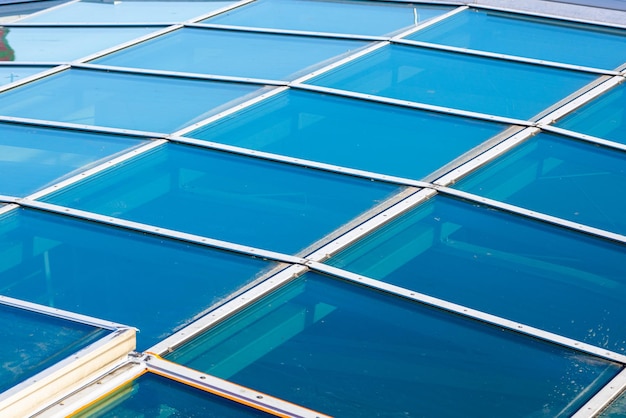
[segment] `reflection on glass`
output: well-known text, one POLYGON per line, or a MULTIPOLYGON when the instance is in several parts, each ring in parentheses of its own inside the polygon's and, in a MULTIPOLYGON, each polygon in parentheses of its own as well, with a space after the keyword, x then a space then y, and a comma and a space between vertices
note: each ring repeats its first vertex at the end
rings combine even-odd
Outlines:
POLYGON ((208 308, 250 282, 263 270, 272 266, 268 262, 157 237, 36 211, 21 209, 0 216, 0 294, 121 323, 139 328, 137 349, 145 350, 204 312, 208 308))
POLYGON ((550 106, 591 82, 596 76, 585 73, 500 60, 402 45, 390 45, 341 67, 312 79, 309 83, 323 86, 442 106, 524 119, 532 118, 550 106))
POLYGON ((169 133, 196 122, 265 91, 263 87, 252 85, 109 72, 71 69, 0 94, 0 113, 3 115, 145 131, 169 133))
POLYGON ((263 412, 198 389, 183 384, 159 375, 147 373, 115 391, 95 404, 73 416, 75 418, 168 417, 229 418, 270 417, 270 415, 263 412))
POLYGON ((626 269, 623 246, 539 222, 448 198, 438 196, 331 258, 327 263, 357 273, 543 329, 618 352, 626 352, 626 331, 622 325, 626 312, 626 269))
POLYGON ((54 203, 191 233, 273 250, 291 253, 301 250, 400 190, 396 186, 314 170, 182 145, 171 144, 106 172, 95 178, 66 189, 45 199, 54 203))
POLYGON ((626 145, 626 84, 621 84, 587 104, 579 108, 557 122, 556 126, 578 132, 621 143, 626 145))
POLYGON ((105 158, 111 158, 120 153, 142 144, 147 141, 121 136, 101 135, 75 131, 5 124, 0 123, 0 194, 23 197, 45 187, 95 165, 105 158))
POLYGON ((0 86, 18 81, 20 81, 25 78, 43 71, 49 68, 44 66, 32 66, 13 65, 9 66, 0 66, 0 86))
POLYGON ((473 49, 578 65, 610 69, 615 68, 626 62, 626 31, 613 28, 511 14, 488 10, 468 9, 407 37, 407 39, 443 44, 457 47, 473 49), (564 47, 564 45, 575 45, 575 48, 564 47))
POLYGON ((626 156, 623 152, 609 149, 553 135, 541 134, 502 156, 453 186, 459 189, 566 219, 626 235, 626 201, 614 191, 623 189, 626 184, 626 156))
POLYGON ((309 273, 243 311, 169 354, 168 359, 331 415, 340 417, 403 416, 437 417, 480 416, 514 417, 570 415, 621 369, 618 365, 453 315, 370 289, 309 273))
POLYGON ((286 0, 258 0, 244 6, 236 8, 204 21, 208 23, 269 28, 368 35, 390 35, 420 24, 452 9, 451 7, 443 6, 356 1, 318 1, 302 0, 298 1, 286 0))
POLYGON ((324 38, 296 36, 280 36, 266 34, 186 28, 93 61, 98 64, 184 72, 271 79, 293 79, 339 59, 365 45, 365 42, 324 38))
POLYGON ((62 7, 54 8, 46 12, 21 19, 20 22, 37 23, 127 23, 140 22, 144 23, 173 22, 182 22, 234 4, 236 1, 220 1, 216 0, 200 1, 125 1, 84 1, 70 2, 62 7))
MULTIPOLYGON (((66 358, 106 335, 109 331, 83 324, 12 307, 0 304, 0 365, 0 393, 66 358)), ((4 257, 0 263, 6 264, 4 257)))
POLYGON ((9 44, 9 42, 7 38, 10 31, 10 29, 5 27, 0 26, 0 61, 15 61, 15 53, 13 49, 9 44))
POLYGON ((77 59, 134 39, 157 30, 157 28, 135 27, 111 28, 85 27, 81 28, 73 27, 54 28, 50 27, 17 27, 9 29, 5 28, 4 38, 0 38, 0 60, 10 60, 34 62, 50 62, 69 61, 77 59), (6 49, 10 42, 11 59, 6 59, 6 49))
POLYGON ((364 101, 306 92, 290 90, 188 134, 189 137, 238 146, 396 176, 419 179, 431 173, 505 129, 504 125, 364 101))

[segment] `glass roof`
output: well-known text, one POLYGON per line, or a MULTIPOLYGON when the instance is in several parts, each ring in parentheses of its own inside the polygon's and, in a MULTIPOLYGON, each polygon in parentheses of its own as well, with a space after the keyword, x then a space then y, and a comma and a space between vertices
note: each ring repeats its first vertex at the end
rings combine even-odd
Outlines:
MULTIPOLYGON (((96 372, 64 355, 91 338, 92 328, 66 327, 59 315, 39 326, 34 313, 5 316, 4 348, 23 364, 4 369, 54 366, 61 359, 87 376, 60 386, 56 400, 37 401, 43 417, 72 415, 79 410, 90 416, 146 415, 247 416, 251 414, 287 416, 564 416, 601 414, 623 392, 626 360, 624 253, 626 238, 623 155, 626 151, 624 89, 626 28, 540 10, 517 11, 473 3, 347 0, 143 1, 78 0, 27 16, 3 18, 0 38, 0 297, 137 328, 136 349, 124 344, 116 360, 96 372)), ((0 416, 26 416, 5 402, 8 396, 29 387, 1 374, 0 416)), ((552 10, 575 7, 551 1, 552 10)))

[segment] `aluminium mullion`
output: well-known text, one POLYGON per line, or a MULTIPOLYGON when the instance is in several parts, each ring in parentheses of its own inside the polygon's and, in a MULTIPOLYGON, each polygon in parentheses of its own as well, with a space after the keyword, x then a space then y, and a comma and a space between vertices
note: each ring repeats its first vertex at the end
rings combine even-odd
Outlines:
POLYGON ((70 66, 66 64, 63 64, 56 67, 45 70, 39 73, 34 74, 21 79, 2 86, 0 86, 0 93, 19 87, 28 83, 33 82, 46 77, 66 70, 70 68, 70 66))
POLYGON ((328 265, 311 261, 306 264, 311 270, 339 278, 354 283, 408 299, 412 300, 421 304, 439 309, 484 323, 507 329, 517 334, 521 334, 545 341, 616 362, 626 365, 626 355, 609 350, 525 324, 514 321, 476 309, 450 302, 446 300, 434 297, 409 289, 394 285, 328 265))
POLYGON ((77 63, 72 65, 73 68, 84 69, 92 71, 111 72, 131 74, 151 76, 191 79, 209 81, 216 81, 262 85, 279 86, 285 86, 289 83, 286 81, 262 79, 234 76, 216 75, 173 71, 123 67, 95 64, 77 63))
POLYGON ((609 148, 621 151, 626 151, 626 144, 620 143, 589 135, 584 134, 577 132, 561 128, 551 125, 539 125, 538 127, 542 130, 546 132, 552 133, 568 137, 585 142, 594 144, 599 145, 603 147, 609 148))
POLYGON ((572 416, 572 418, 590 418, 595 416, 607 407, 622 393, 626 390, 626 369, 624 369, 609 382, 594 396, 575 413, 572 416))
POLYGON ((262 281, 253 287, 233 298, 215 309, 210 311, 203 316, 146 350, 146 352, 155 354, 160 356, 168 354, 178 347, 203 333, 208 329, 223 321, 257 301, 275 291, 310 270, 302 263, 300 264, 293 264, 262 281))
POLYGON ((184 24, 189 23, 196 23, 202 20, 204 20, 215 16, 238 8, 254 2, 255 0, 241 0, 231 5, 225 6, 221 8, 204 14, 199 16, 194 17, 183 22, 184 24))
POLYGON ((70 1, 59 4, 52 7, 43 9, 33 13, 26 15, 25 18, 36 17, 46 13, 50 11, 59 9, 66 6, 76 3, 78 3, 82 0, 70 0, 70 1))
POLYGON ((120 329, 133 328, 126 325, 121 324, 69 311, 29 302, 24 300, 8 297, 9 296, 0 295, 0 304, 45 315, 48 316, 62 319, 99 328, 107 329, 112 331, 120 329))
POLYGON ((96 27, 109 28, 125 28, 123 27, 133 28, 138 26, 145 27, 166 27, 179 24, 178 22, 38 22, 34 23, 22 22, 12 22, 1 25, 4 27, 13 28, 11 27, 20 28, 37 28, 41 29, 50 28, 92 28, 96 27))
POLYGON ((394 39, 390 41, 396 44, 416 47, 449 52, 459 54, 469 55, 505 61, 522 63, 531 65, 555 68, 580 72, 584 72, 601 75, 607 75, 611 76, 620 75, 619 71, 569 64, 554 61, 550 61, 519 56, 458 47, 448 45, 405 39, 394 39))
POLYGON ((148 371, 213 394, 222 398, 228 399, 237 403, 277 416, 299 418, 331 418, 324 414, 248 388, 226 380, 168 361, 157 356, 148 354, 144 358, 148 371))

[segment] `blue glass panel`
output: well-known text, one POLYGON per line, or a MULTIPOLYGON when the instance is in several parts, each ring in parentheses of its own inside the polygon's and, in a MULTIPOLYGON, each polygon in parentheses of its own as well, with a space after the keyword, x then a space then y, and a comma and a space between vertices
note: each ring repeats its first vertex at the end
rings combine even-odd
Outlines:
POLYGON ((456 184, 459 189, 535 210, 548 214, 626 235, 626 200, 615 190, 622 190, 626 185, 626 153, 552 135, 542 134, 530 140, 456 184))
POLYGON ((274 416, 263 412, 234 402, 152 373, 143 375, 112 393, 108 396, 87 409, 73 416, 79 418, 160 417, 213 418, 227 418, 266 417, 274 416))
POLYGON ((619 352, 626 352, 626 331, 622 325, 626 310, 626 266, 624 262, 624 246, 502 212, 438 196, 332 258, 328 263, 354 272, 560 334, 619 352))
POLYGON ((413 4, 407 5, 359 1, 317 1, 303 0, 299 1, 285 0, 259 0, 204 21, 208 23, 269 28, 370 35, 382 35, 396 33, 449 11, 452 7, 413 4))
POLYGON ((621 418, 626 416, 626 395, 623 393, 607 408, 598 415, 597 414, 597 418, 621 418))
POLYGON ((59 216, 21 209, 4 215, 0 219, 0 293, 5 295, 138 327, 138 349, 144 350, 184 325, 211 306, 251 281, 264 269, 272 267, 268 262, 166 239, 59 216))
POLYGON ((466 417, 492 416, 497 417, 568 416, 619 370, 619 366, 559 347, 508 332, 372 290, 312 274, 308 274, 171 353, 166 358, 338 417, 375 416, 466 417))
POLYGON ((78 70, 72 69, 0 94, 0 114, 4 115, 146 131, 169 133, 196 122, 248 98, 253 95, 262 93, 265 89, 258 86, 187 79, 94 71, 78 70))
POLYGON ((159 22, 182 22, 234 4, 235 1, 152 1, 138 1, 128 0, 107 2, 83 0, 79 2, 68 4, 60 8, 56 8, 44 13, 21 19, 20 22, 37 23, 119 23, 142 22, 150 23, 159 22))
POLYGON ((293 79, 314 70, 364 46, 366 42, 297 36, 282 36, 254 33, 186 28, 94 61, 99 64, 173 71, 271 79, 293 79), (167 55, 167 60, 162 59, 167 55))
POLYGON ((36 66, 32 66, 12 65, 10 66, 0 66, 0 86, 14 82, 19 81, 29 76, 36 74, 45 70, 50 67, 36 66))
POLYGON ((95 327, 0 304, 0 366, 0 393, 66 358, 106 335, 109 331, 95 327))
POLYGON ((158 150, 63 191, 46 199, 54 203, 192 233, 283 252, 296 252, 311 244, 399 190, 396 186, 355 178, 182 145, 170 144, 158 150))
POLYGON ((130 27, 104 28, 79 28, 75 27, 57 28, 16 27, 14 28, 5 28, 5 47, 11 48, 14 52, 12 61, 47 62, 69 61, 77 59, 114 46, 157 30, 154 28, 130 27))
POLYGON ((588 104, 576 110, 557 122, 556 126, 594 136, 626 144, 626 85, 622 84, 606 93, 588 104))
POLYGON ((116 154, 126 151, 145 142, 137 139, 120 136, 92 134, 76 131, 4 124, 0 124, 0 194, 10 195, 23 197, 38 190, 97 164, 104 158, 111 158, 116 154))
POLYGON ((612 28, 574 23, 558 20, 545 19, 486 10, 469 9, 407 37, 416 40, 473 49, 578 65, 610 69, 615 68, 626 62, 626 31, 612 28))
POLYGON ((311 80, 312 84, 382 96, 511 117, 527 119, 536 115, 548 107, 591 82, 595 77, 589 74, 460 54, 415 47, 392 45, 380 49, 348 64, 311 80))
POLYGON ((333 164, 398 176, 419 179, 433 172, 447 163, 505 129, 504 125, 387 105, 326 95, 290 90, 186 135, 196 138, 333 164))

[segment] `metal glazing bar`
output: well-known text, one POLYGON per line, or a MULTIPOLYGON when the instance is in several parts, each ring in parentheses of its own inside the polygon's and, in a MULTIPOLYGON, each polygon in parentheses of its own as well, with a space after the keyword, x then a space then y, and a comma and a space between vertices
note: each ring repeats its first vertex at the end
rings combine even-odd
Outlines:
POLYGON ((626 144, 619 143, 601 138, 596 137, 560 128, 550 125, 540 125, 541 130, 548 132, 557 134, 586 142, 592 143, 598 145, 609 148, 615 149, 621 151, 626 151, 626 144))
POLYGON ((149 371, 177 381, 252 408, 266 412, 279 417, 308 418, 331 418, 326 415, 303 407, 236 384, 183 366, 163 359, 155 355, 147 354, 144 361, 149 371))
POLYGON ((233 114, 241 110, 254 105, 264 100, 274 96, 287 90, 289 88, 285 86, 280 86, 269 91, 237 105, 231 107, 217 114, 211 116, 199 122, 195 123, 175 132, 167 138, 176 137, 184 135, 201 127, 218 120, 233 114))
POLYGON ((293 82, 288 85, 293 88, 351 98, 400 106, 415 109, 430 111, 438 113, 448 114, 506 124, 522 126, 534 126, 536 122, 531 122, 524 120, 487 114, 440 106, 405 100, 397 99, 374 95, 308 84, 303 84, 299 82, 293 82))
POLYGON ((200 23, 194 24, 185 24, 186 27, 209 30, 217 30, 239 32, 267 34, 299 36, 335 39, 341 39, 363 41, 387 41, 391 38, 383 36, 361 35, 346 34, 330 32, 322 32, 284 29, 280 29, 256 27, 240 26, 218 24, 200 23))
MULTIPOLYGON (((11 28, 38 28, 42 29, 49 28, 85 28, 83 27, 95 28, 99 27, 106 28, 133 28, 138 26, 147 27, 162 27, 174 25, 178 25, 178 22, 44 22, 34 22, 32 23, 15 21, 13 22, 3 24, 0 26, 11 28)), ((51 9, 45 9, 46 12, 51 9)))
POLYGON ((114 166, 148 152, 165 144, 167 141, 162 139, 158 140, 154 140, 144 145, 138 147, 115 158, 108 160, 97 166, 82 172, 78 174, 34 193, 24 198, 27 200, 36 200, 83 180, 88 177, 95 175, 114 166))
POLYGON ((0 93, 26 84, 46 77, 63 71, 71 67, 65 64, 56 67, 45 70, 39 73, 28 76, 21 79, 2 86, 0 86, 0 93))
POLYGON ((623 392, 626 390, 626 369, 623 370, 614 378, 608 383, 594 396, 573 415, 572 418, 590 418, 595 416, 608 406, 623 392))
POLYGON ((20 67, 24 66, 39 67, 44 67, 41 69, 46 69, 50 67, 54 67, 65 64, 65 62, 53 62, 31 61, 0 61, 0 68, 5 67, 20 67))
POLYGON ((453 303, 408 289, 397 286, 327 265, 311 261, 306 264, 311 270, 337 277, 352 282, 405 298, 433 307, 509 330, 518 333, 596 356, 613 361, 626 364, 626 355, 611 351, 524 324, 506 319, 498 316, 453 303))
POLYGON ((16 198, 0 196, 0 202, 16 203, 23 207, 35 209, 51 213, 68 216, 75 218, 113 226, 177 240, 251 256, 280 262, 296 264, 302 264, 306 261, 301 258, 262 249, 210 238, 140 223, 113 217, 70 208, 34 200, 16 198))
POLYGON ((193 79, 211 81, 217 81, 241 83, 252 84, 280 86, 285 86, 289 83, 285 81, 260 79, 243 77, 216 75, 170 71, 135 68, 112 66, 106 65, 77 63, 72 65, 73 68, 83 69, 95 71, 124 73, 177 78, 193 79))
POLYGON ((62 3, 52 7, 40 10, 36 12, 27 15, 26 17, 33 17, 38 16, 42 14, 44 14, 49 11, 55 10, 69 5, 71 4, 80 2, 82 0, 72 0, 65 3, 62 3))
POLYGON ((99 328, 111 330, 123 329, 132 327, 97 318, 51 307, 33 303, 22 300, 0 295, 0 304, 34 312, 70 321, 88 325, 99 328))
POLYGON ((177 332, 166 338, 145 351, 159 355, 164 355, 201 334, 211 327, 235 314, 251 304, 283 286, 308 271, 307 267, 303 265, 291 265, 248 290, 206 314, 177 332))
POLYGON ((221 8, 193 18, 188 20, 183 23, 195 23, 226 12, 230 11, 254 2, 256 0, 242 0, 231 5, 227 6, 221 8))
POLYGON ((417 32, 439 23, 444 20, 459 13, 460 13, 469 8, 467 5, 456 3, 455 5, 460 6, 448 12, 431 19, 423 23, 410 28, 400 33, 393 36, 392 39, 400 39, 417 32))
POLYGON ((413 40, 401 39, 394 39, 390 42, 397 44, 443 51, 461 54, 470 55, 500 60, 516 62, 540 66, 558 68, 572 71, 585 72, 603 75, 621 75, 618 71, 596 68, 543 60, 511 55, 457 47, 440 44, 431 43, 413 40))
MULTIPOLYGON (((16 204, 12 203, 14 204, 7 204, 3 206, 0 206, 0 216, 4 215, 12 211, 20 208, 20 206, 16 204)), ((1 197, 0 195, 0 201, 1 199, 2 195, 1 197)), ((15 198, 16 200, 18 199, 16 198, 15 198)))

